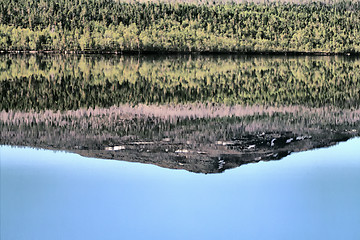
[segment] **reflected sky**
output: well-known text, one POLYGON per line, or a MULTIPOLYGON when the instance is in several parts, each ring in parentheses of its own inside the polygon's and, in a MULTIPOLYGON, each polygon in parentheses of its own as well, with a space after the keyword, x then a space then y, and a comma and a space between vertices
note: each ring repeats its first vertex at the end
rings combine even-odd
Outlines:
POLYGON ((245 165, 219 174, 204 175, 191 173, 184 170, 172 170, 144 164, 86 158, 75 154, 27 148, 1 147, 1 239, 182 239, 360 239, 360 233, 360 173, 360 138, 356 138, 332 147, 293 154, 279 161, 263 162, 245 165))

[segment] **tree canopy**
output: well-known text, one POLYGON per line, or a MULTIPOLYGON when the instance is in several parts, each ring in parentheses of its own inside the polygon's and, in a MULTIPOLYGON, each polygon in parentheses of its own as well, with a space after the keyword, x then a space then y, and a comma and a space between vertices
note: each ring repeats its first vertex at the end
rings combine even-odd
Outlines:
POLYGON ((338 53, 360 53, 360 1, 341 1, 331 4, 320 2, 313 2, 301 4, 272 2, 264 4, 242 3, 205 4, 157 2, 122 2, 110 0, 3 0, 0 6, 0 50, 7 51, 28 51, 35 50, 39 51, 114 52, 138 51, 191 52, 315 52, 338 53))

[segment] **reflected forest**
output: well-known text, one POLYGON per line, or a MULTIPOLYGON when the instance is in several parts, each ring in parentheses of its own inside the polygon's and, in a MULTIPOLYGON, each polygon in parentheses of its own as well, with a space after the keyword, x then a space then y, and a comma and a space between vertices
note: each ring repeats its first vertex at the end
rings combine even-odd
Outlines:
POLYGON ((356 57, 340 56, 256 56, 150 55, 143 56, 93 55, 30 55, 0 55, 0 71, 1 109, 0 114, 1 144, 71 151, 83 156, 154 164, 162 167, 186 170, 199 173, 216 173, 248 163, 281 159, 291 153, 329 146, 359 135, 360 127, 360 59, 356 57))
POLYGON ((82 108, 108 107, 125 103, 138 104, 167 104, 208 103, 225 104, 284 106, 301 105, 309 107, 320 107, 333 106, 350 109, 360 107, 360 58, 354 57, 268 57, 246 56, 195 56, 191 55, 177 56, 123 56, 25 55, 0 55, 0 82, 1 98, 0 109, 7 110, 71 110, 82 108))

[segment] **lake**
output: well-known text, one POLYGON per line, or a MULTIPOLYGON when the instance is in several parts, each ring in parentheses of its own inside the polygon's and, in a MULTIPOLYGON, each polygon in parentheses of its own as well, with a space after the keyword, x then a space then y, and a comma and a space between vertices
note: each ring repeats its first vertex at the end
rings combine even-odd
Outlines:
POLYGON ((1 239, 217 239, 221 238, 280 239, 360 239, 360 207, 359 171, 360 167, 360 57, 320 56, 193 55, 160 55, 132 56, 104 55, 4 54, 0 56, 1 212, 1 239))
POLYGON ((176 239, 311 239, 358 239, 360 235, 360 192, 359 188, 360 178, 360 137, 328 148, 293 154, 281 160, 246 165, 214 175, 201 175, 181 170, 173 170, 145 164, 101 160, 64 152, 27 148, 1 147, 1 239, 176 239))

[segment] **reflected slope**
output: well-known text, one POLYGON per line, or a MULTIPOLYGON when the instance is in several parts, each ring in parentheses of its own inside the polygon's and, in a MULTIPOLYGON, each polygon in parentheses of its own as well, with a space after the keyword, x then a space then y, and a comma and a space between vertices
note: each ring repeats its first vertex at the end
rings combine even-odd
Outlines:
POLYGON ((190 105, 139 105, 135 106, 123 105, 117 107, 71 110, 64 112, 47 110, 39 113, 35 112, 1 111, 1 144, 11 145, 30 146, 38 148, 65 150, 77 153, 84 156, 155 164, 164 167, 176 169, 185 169, 192 172, 215 173, 247 163, 279 159, 291 153, 332 145, 340 141, 346 140, 354 136, 359 136, 360 128, 360 110, 341 110, 335 107, 319 108, 308 108, 299 106, 287 107, 235 106, 196 104, 190 105))
POLYGON ((0 90, 1 94, 0 115, 1 144, 27 146, 39 148, 65 150, 78 153, 84 156, 122 160, 155 164, 164 167, 204 173, 217 173, 246 163, 279 159, 293 152, 332 145, 355 136, 359 136, 360 126, 360 59, 349 57, 290 57, 228 56, 196 56, 192 55, 170 56, 25 55, 0 55, 0 90))

